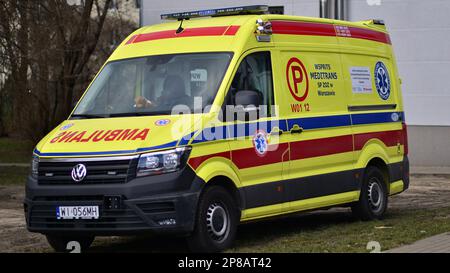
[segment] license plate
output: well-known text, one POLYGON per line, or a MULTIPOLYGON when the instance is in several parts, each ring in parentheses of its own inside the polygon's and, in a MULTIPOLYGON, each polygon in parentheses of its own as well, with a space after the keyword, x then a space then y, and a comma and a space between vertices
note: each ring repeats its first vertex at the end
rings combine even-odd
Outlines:
POLYGON ((99 217, 99 206, 60 206, 56 208, 56 215, 57 219, 98 219, 99 217))

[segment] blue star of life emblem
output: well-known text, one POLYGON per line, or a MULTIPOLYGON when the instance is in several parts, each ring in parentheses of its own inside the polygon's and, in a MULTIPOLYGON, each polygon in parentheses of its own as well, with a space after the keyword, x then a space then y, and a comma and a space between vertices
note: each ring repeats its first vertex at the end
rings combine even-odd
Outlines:
POLYGON ((387 68, 386 67, 382 62, 377 62, 375 66, 375 72, 376 88, 379 95, 383 100, 387 100, 389 98, 390 94, 390 79, 387 68))
POLYGON ((256 151, 259 155, 264 155, 267 151, 268 145, 266 135, 264 132, 258 131, 255 135, 253 139, 253 143, 256 151))

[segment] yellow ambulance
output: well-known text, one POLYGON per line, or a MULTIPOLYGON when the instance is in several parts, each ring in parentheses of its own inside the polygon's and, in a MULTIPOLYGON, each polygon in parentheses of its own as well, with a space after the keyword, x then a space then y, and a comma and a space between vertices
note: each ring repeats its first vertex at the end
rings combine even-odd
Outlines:
POLYGON ((68 241, 78 241, 83 249, 89 247, 95 236, 130 234, 142 232, 164 232, 185 235, 192 251, 221 251, 231 246, 236 234, 238 223, 296 212, 347 205, 362 220, 381 219, 387 210, 388 196, 407 190, 409 183, 407 132, 401 94, 401 85, 390 39, 382 20, 371 20, 358 22, 269 14, 267 6, 247 6, 160 15, 167 23, 140 28, 124 40, 103 66, 69 117, 39 142, 33 153, 31 173, 27 181, 24 205, 28 231, 44 233, 54 250, 64 251, 68 241))

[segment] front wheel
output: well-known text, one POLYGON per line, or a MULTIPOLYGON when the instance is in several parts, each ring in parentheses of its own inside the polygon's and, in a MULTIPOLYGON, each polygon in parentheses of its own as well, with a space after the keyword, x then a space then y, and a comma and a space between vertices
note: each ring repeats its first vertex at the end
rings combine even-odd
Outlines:
POLYGON ((94 236, 81 236, 77 235, 73 236, 67 235, 56 235, 50 234, 52 235, 46 235, 47 240, 50 246, 57 252, 67 252, 72 251, 81 252, 86 250, 90 247, 93 242, 95 238, 94 236))
POLYGON ((196 252, 216 252, 224 250, 232 245, 234 240, 239 220, 239 212, 236 203, 230 195, 227 190, 219 186, 212 186, 205 189, 204 193, 200 197, 198 208, 195 221, 195 227, 193 232, 187 240, 190 250, 196 252))
POLYGON ((359 201, 352 206, 352 211, 355 216, 360 219, 366 221, 368 220, 381 219, 386 211, 387 207, 388 199, 388 193, 384 177, 382 173, 378 168, 374 167, 367 167, 361 189, 360 197, 359 201))

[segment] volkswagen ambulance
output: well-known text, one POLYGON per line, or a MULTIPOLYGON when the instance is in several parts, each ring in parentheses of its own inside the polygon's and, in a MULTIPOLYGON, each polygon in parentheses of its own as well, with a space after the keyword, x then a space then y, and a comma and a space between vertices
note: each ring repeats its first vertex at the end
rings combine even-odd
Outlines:
POLYGON ((381 219, 388 207, 388 197, 406 190, 409 184, 407 131, 401 93, 401 86, 390 38, 382 20, 370 20, 358 22, 269 14, 267 6, 248 6, 161 15, 165 23, 140 28, 124 40, 105 63, 88 88, 69 117, 39 142, 33 152, 31 173, 27 181, 24 207, 28 231, 45 234, 50 245, 57 251, 64 251, 68 242, 77 240, 85 250, 97 236, 120 235, 143 233, 165 233, 185 236, 192 251, 221 251, 231 246, 240 223, 293 213, 340 206, 350 207, 355 216, 362 220, 381 219))

